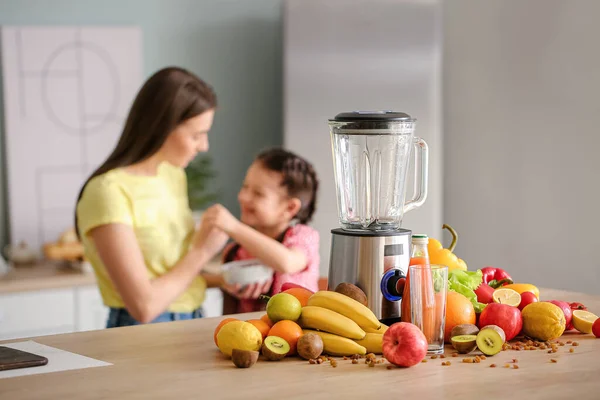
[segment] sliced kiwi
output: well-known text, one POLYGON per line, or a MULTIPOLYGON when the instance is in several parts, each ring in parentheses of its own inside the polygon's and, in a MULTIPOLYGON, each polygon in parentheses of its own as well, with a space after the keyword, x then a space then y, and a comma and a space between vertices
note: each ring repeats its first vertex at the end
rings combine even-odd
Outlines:
POLYGON ((313 333, 306 333, 299 338, 297 344, 297 352, 299 356, 303 358, 308 360, 315 359, 321 355, 323 351, 323 342, 322 338, 318 335, 313 333))
POLYGON ((290 346, 288 342, 284 339, 280 337, 276 336, 268 336, 264 339, 261 350, 263 355, 267 360, 272 361, 277 361, 283 359, 287 354, 290 350, 290 346))
POLYGON ((451 340, 452 345, 459 353, 463 354, 467 354, 474 350, 477 346, 476 341, 477 335, 458 335, 452 337, 451 340))
POLYGON ((482 353, 488 356, 494 355, 498 353, 502 350, 502 347, 505 342, 506 338, 504 331, 499 326, 493 325, 487 325, 480 330, 476 337, 476 342, 477 346, 482 353))
POLYGON ((450 336, 451 338, 456 336, 467 335, 476 335, 479 331, 479 329, 476 325, 472 324, 461 324, 452 328, 450 336))
POLYGON ((254 365, 258 359, 259 355, 258 351, 245 350, 237 349, 232 349, 232 360, 235 365, 239 368, 248 368, 254 365))
POLYGON ((353 284, 345 282, 340 283, 336 286, 335 291, 351 298, 357 301, 366 306, 368 305, 367 297, 363 290, 362 290, 357 286, 353 284))

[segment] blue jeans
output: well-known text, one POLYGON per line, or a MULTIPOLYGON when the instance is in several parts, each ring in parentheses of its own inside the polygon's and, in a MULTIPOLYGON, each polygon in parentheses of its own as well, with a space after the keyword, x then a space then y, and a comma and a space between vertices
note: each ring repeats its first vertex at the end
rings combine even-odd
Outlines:
MULTIPOLYGON (((107 328, 122 327, 126 326, 139 325, 140 323, 131 316, 126 308, 109 308, 110 311, 107 322, 107 328)), ((199 308, 191 313, 179 313, 165 312, 161 314, 149 323, 171 322, 169 321, 188 320, 203 317, 202 310, 203 309, 199 308)))

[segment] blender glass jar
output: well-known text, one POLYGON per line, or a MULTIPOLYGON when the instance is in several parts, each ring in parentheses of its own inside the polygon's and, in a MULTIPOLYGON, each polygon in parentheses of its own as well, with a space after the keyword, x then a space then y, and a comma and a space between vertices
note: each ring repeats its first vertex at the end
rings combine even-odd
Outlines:
POLYGON ((389 111, 357 111, 339 114, 329 122, 339 218, 341 227, 345 229, 372 230, 376 231, 400 229, 404 213, 422 205, 427 197, 427 162, 428 150, 426 142, 422 139, 414 136, 415 120, 405 113, 389 111), (414 195, 409 201, 405 202, 407 174, 413 147, 415 150, 415 183, 414 195))

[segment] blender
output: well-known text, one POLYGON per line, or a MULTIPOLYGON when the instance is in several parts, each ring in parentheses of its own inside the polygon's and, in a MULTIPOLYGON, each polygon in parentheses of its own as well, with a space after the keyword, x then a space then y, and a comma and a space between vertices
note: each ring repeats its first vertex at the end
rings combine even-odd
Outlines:
POLYGON ((411 230, 401 228, 404 213, 418 208, 425 202, 427 195, 428 163, 428 148, 425 140, 414 136, 416 120, 406 113, 391 111, 356 111, 340 113, 329 121, 338 213, 341 227, 332 230, 328 285, 332 290, 341 282, 353 283, 367 294, 368 306, 383 323, 390 324, 400 319, 400 303, 410 259, 411 230), (414 195, 406 202, 406 182, 414 148, 414 195))

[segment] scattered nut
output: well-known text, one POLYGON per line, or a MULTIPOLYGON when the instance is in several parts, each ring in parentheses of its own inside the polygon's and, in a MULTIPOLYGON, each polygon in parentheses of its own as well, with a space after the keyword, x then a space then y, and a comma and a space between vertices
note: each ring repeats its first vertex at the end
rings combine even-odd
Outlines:
POLYGON ((358 360, 357 359, 353 359, 352 362, 352 364, 358 364, 358 360))
POLYGON ((427 359, 424 359, 420 362, 425 363, 427 362, 427 359))
POLYGON ((513 364, 513 369, 519 369, 519 366, 515 364, 513 364))
POLYGON ((389 365, 385 368, 389 370, 390 370, 394 368, 392 365, 389 365))
POLYGON ((496 366, 496 364, 491 364, 490 366, 491 368, 495 368, 496 366))
POLYGON ((437 355, 433 355, 429 358, 433 359, 437 359, 439 357, 437 355))
POLYGON ((574 351, 573 347, 572 349, 571 347, 569 350, 570 353, 573 353, 574 351))
POLYGON ((314 359, 310 359, 309 362, 309 364, 315 364, 318 362, 314 359))
POLYGON ((452 353, 452 357, 458 357, 458 353, 454 352, 456 353, 452 353))
POLYGON ((579 343, 578 342, 574 342, 573 341, 572 346, 579 346, 579 343))
POLYGON ((553 363, 557 363, 557 359, 551 359, 549 360, 553 363))

